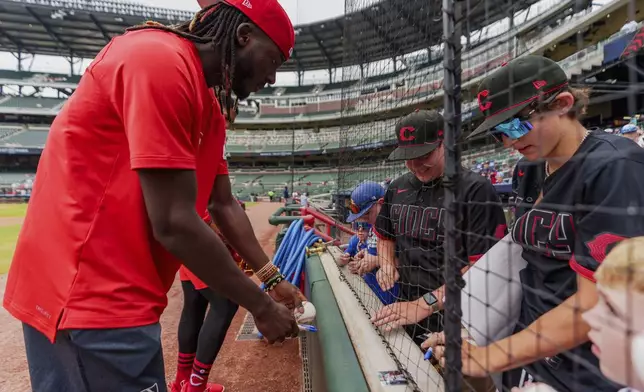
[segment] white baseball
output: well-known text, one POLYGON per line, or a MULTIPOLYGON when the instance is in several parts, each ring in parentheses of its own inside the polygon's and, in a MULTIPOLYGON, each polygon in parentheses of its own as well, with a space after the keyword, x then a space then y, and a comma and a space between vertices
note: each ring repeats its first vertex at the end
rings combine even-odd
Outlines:
POLYGON ((540 383, 535 383, 521 389, 519 390, 522 392, 557 392, 557 391, 548 385, 540 383))
POLYGON ((304 311, 303 313, 295 313, 296 321, 300 324, 305 324, 309 323, 315 319, 316 315, 316 311, 315 307, 312 303, 307 301, 303 301, 302 304, 304 311))

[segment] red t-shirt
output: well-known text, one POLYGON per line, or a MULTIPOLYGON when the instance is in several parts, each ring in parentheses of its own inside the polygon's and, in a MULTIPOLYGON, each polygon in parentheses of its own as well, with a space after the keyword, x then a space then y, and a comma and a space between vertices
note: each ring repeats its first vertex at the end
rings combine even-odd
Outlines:
POLYGON ((41 157, 27 214, 17 244, 6 287, 3 306, 15 317, 39 330, 53 341, 57 330, 135 327, 156 323, 167 304, 167 293, 181 263, 154 240, 136 169, 159 168, 195 170, 198 182, 197 211, 205 211, 223 151, 225 142, 225 121, 212 91, 206 84, 199 55, 191 42, 172 33, 158 30, 143 30, 127 33, 112 40, 98 55, 86 71, 76 90, 52 124, 46 147, 41 157))

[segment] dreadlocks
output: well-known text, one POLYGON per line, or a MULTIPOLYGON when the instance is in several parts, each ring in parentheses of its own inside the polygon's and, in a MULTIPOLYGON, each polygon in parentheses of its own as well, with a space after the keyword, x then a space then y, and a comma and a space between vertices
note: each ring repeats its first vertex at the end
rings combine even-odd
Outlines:
POLYGON ((237 108, 237 99, 232 97, 232 87, 234 78, 236 42, 236 30, 243 23, 252 23, 241 11, 221 1, 217 2, 197 12, 193 19, 177 25, 166 26, 156 22, 149 21, 141 25, 136 26, 126 29, 130 31, 149 29, 158 29, 174 33, 195 43, 206 44, 211 43, 214 49, 219 51, 221 62, 221 73, 224 79, 222 85, 214 88, 218 100, 223 114, 229 119, 231 112, 237 108))

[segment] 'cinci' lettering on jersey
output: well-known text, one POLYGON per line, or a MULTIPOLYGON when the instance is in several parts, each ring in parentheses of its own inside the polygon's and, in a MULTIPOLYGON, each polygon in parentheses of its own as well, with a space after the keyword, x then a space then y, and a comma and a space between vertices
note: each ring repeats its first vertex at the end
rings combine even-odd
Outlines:
POLYGON ((395 236, 407 236, 415 239, 442 242, 444 239, 443 231, 444 217, 444 208, 428 207, 422 207, 414 205, 410 205, 392 204, 390 210, 392 225, 395 236))
POLYGON ((519 218, 512 229, 512 237, 515 242, 543 252, 549 256, 562 259, 568 259, 573 252, 574 228, 574 223, 572 214, 565 212, 558 213, 551 211, 540 209, 532 209, 519 218))

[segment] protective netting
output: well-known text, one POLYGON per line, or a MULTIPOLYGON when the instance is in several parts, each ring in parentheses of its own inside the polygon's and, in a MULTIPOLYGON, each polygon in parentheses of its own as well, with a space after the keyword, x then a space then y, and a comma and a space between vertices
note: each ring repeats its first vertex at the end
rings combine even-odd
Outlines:
POLYGON ((374 5, 368 0, 347 0, 344 33, 345 64, 360 64, 343 68, 342 120, 337 188, 347 221, 356 232, 355 238, 341 238, 347 247, 336 260, 347 283, 381 335, 397 365, 387 382, 401 378, 414 390, 498 391, 616 391, 623 387, 644 388, 644 358, 640 358, 644 313, 636 307, 644 297, 643 237, 644 233, 644 145, 640 116, 644 110, 642 1, 458 1, 430 2, 385 0, 374 5), (406 41, 423 41, 423 49, 405 52, 406 41), (432 368, 408 344, 409 340, 422 349, 432 368))

